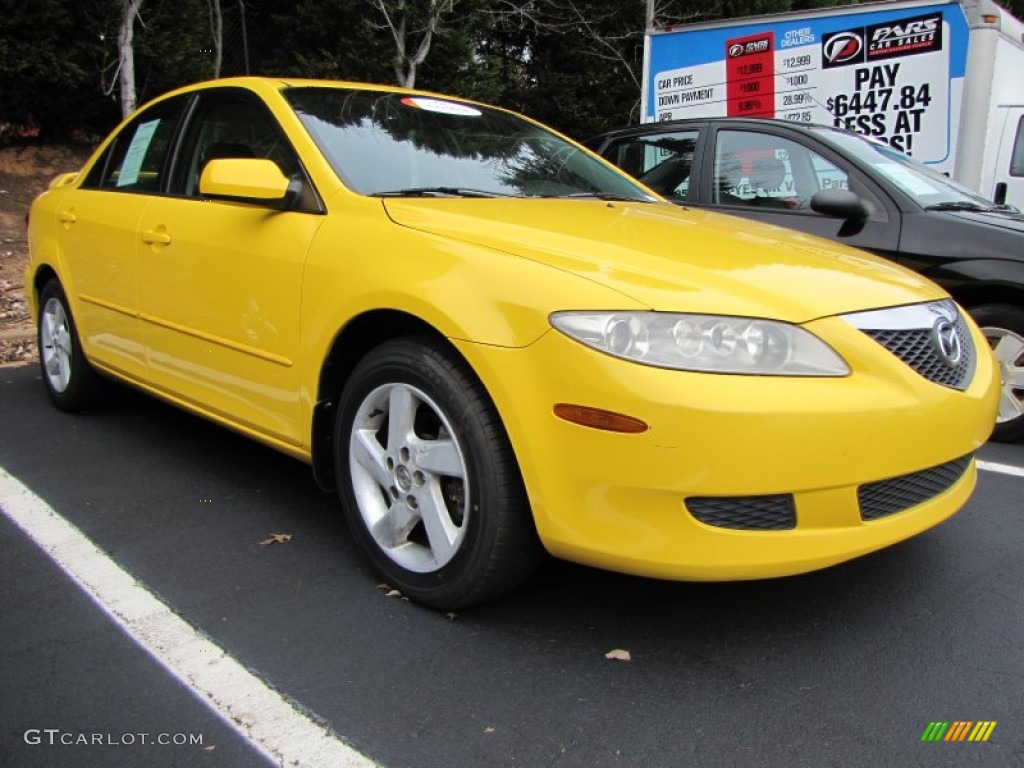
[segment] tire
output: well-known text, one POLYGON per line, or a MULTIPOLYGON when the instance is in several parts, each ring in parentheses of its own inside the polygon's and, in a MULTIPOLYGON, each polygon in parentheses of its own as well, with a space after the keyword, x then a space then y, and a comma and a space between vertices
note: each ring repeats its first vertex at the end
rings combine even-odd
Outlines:
POLYGON ((518 586, 538 567, 543 551, 537 537, 521 476, 501 420, 481 383, 458 355, 430 337, 414 336, 388 342, 371 351, 355 368, 341 395, 335 427, 335 457, 339 494, 351 531, 374 566, 389 584, 414 601, 443 610, 458 610, 492 598, 518 586))
POLYGON ((64 411, 74 412, 92 409, 102 404, 107 384, 92 367, 84 356, 77 330, 67 299, 58 281, 52 278, 42 288, 39 299, 40 305, 37 329, 37 339, 42 377, 50 398, 57 408, 64 411))
POLYGON ((988 304, 971 308, 970 314, 988 340, 1000 364, 1002 380, 1002 389, 998 417, 992 440, 999 442, 1013 442, 1024 438, 1024 309, 1013 305, 1001 304, 988 304))

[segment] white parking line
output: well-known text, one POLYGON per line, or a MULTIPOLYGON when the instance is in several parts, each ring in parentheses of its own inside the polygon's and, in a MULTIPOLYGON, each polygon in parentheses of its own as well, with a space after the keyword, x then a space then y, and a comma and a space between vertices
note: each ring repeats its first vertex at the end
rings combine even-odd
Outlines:
POLYGON ((978 469, 1003 474, 1020 477, 1024 477, 1024 468, 1012 465, 978 460, 977 465, 978 469))
POLYGON ((297 709, 209 639, 178 616, 100 550, 87 537, 0 466, 0 510, 41 547, 58 566, 95 601, 102 610, 143 649, 252 746, 279 765, 342 768, 374 768, 376 764, 340 740, 334 732, 297 709))

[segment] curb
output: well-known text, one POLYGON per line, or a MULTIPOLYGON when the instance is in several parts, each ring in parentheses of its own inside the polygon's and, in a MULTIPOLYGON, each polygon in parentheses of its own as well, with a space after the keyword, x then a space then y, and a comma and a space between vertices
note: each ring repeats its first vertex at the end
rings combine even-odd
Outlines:
POLYGON ((34 341, 35 337, 35 329, 29 327, 25 328, 12 328, 4 329, 0 328, 0 341, 34 341))

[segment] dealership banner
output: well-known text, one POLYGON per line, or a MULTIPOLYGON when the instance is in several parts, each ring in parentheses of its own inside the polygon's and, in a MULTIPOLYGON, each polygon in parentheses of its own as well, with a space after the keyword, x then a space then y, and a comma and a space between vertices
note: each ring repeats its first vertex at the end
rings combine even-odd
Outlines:
POLYGON ((949 160, 955 139, 950 127, 959 111, 967 55, 968 23, 958 2, 865 12, 823 15, 795 14, 758 24, 701 25, 649 36, 644 121, 700 117, 765 117, 848 128, 884 141, 924 162, 941 165, 949 160))

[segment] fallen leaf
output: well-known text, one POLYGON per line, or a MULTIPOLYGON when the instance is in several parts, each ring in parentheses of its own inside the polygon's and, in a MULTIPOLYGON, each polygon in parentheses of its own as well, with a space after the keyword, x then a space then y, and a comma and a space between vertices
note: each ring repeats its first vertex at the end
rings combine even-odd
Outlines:
POLYGON ((266 545, 286 543, 291 540, 293 534, 281 533, 270 534, 270 537, 260 542, 261 545, 266 545))
POLYGON ((631 655, 629 651, 621 649, 613 649, 605 654, 605 658, 610 660, 627 661, 631 661, 631 655))
POLYGON ((454 612, 449 612, 445 614, 449 621, 453 622, 458 618, 458 614, 454 612))
POLYGON ((390 590, 394 589, 388 584, 383 582, 376 585, 376 589, 383 590, 390 590))
POLYGON ((492 726, 488 726, 483 729, 484 734, 485 733, 493 733, 497 730, 492 726))

